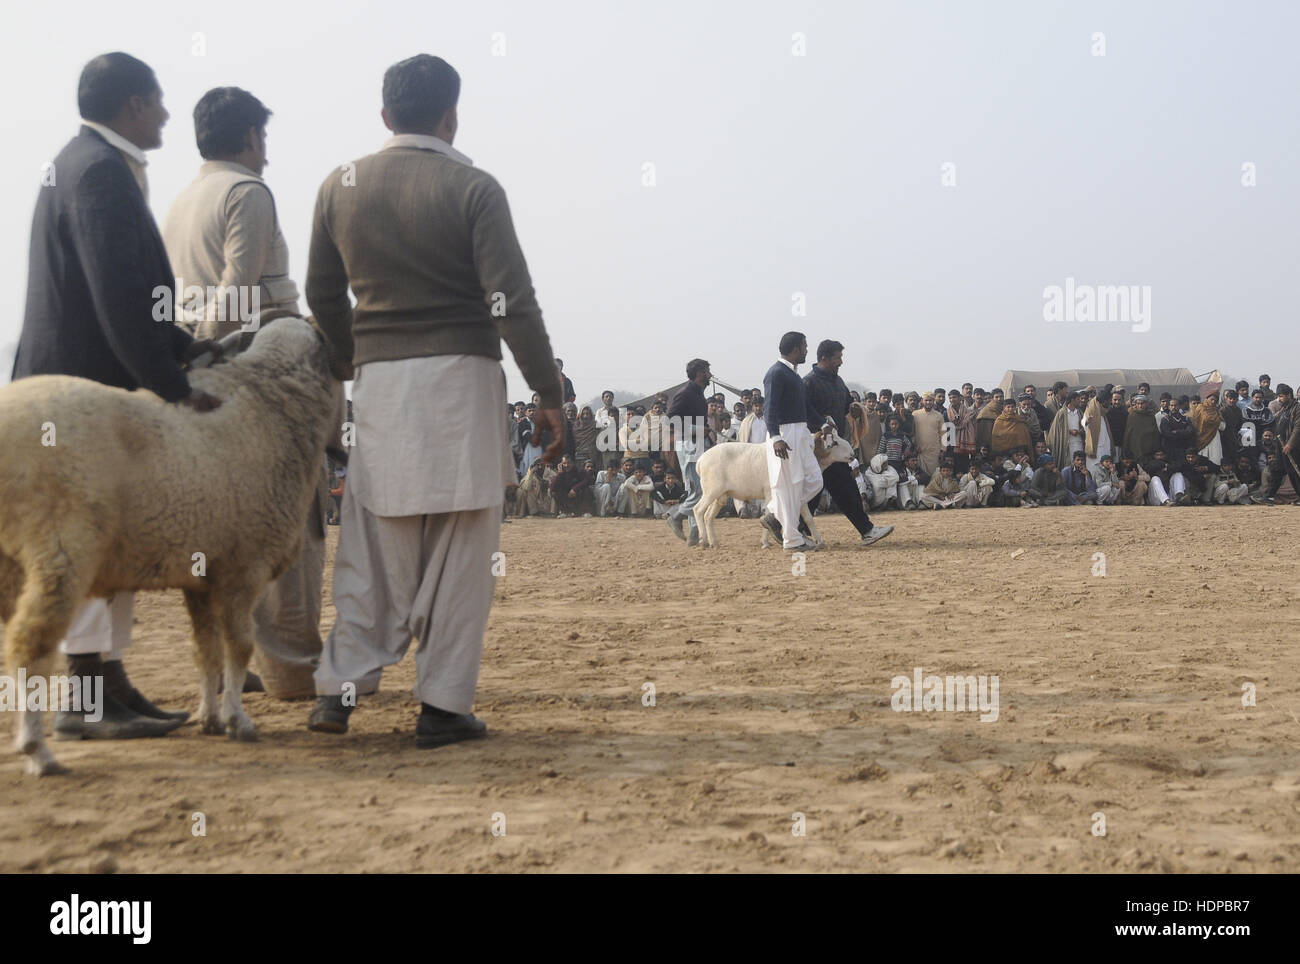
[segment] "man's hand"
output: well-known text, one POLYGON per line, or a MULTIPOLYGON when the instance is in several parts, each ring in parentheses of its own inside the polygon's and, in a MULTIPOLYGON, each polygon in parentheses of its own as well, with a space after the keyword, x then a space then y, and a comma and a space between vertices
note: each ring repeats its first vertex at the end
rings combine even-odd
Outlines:
POLYGON ((557 408, 538 408, 535 413, 533 438, 538 438, 547 428, 552 432, 553 438, 552 442, 541 456, 541 461, 548 463, 555 463, 562 454, 565 441, 565 420, 561 410, 557 408))
POLYGON ((222 399, 197 390, 192 390, 189 395, 179 400, 178 404, 182 404, 200 413, 211 411, 221 406, 222 399))
POLYGON ((777 457, 783 460, 789 458, 789 445, 783 440, 778 439, 773 442, 773 450, 777 457))
POLYGON ((210 356, 202 367, 206 367, 221 360, 223 356, 222 348, 217 341, 209 339, 196 339, 188 344, 183 351, 183 358, 184 366, 187 370, 193 367, 193 363, 206 355, 210 356))

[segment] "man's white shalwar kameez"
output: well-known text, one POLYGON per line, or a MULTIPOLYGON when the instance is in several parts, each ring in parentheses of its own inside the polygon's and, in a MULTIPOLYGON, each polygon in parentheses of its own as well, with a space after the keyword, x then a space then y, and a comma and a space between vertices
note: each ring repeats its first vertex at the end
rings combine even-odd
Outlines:
POLYGON ((358 369, 353 395, 356 433, 343 500, 333 590, 337 616, 315 676, 318 695, 338 695, 350 682, 358 695, 376 691, 384 667, 401 661, 413 637, 417 640, 417 696, 422 702, 453 713, 471 712, 478 676, 482 643, 496 581, 493 555, 498 550, 504 486, 515 479, 504 420, 505 382, 500 362, 481 355, 443 355, 367 363, 358 369))
POLYGON ((798 529, 801 510, 823 487, 822 474, 815 457, 812 433, 805 423, 787 423, 779 426, 779 436, 765 442, 772 499, 768 508, 782 525, 784 549, 799 548, 805 541, 798 529), (777 438, 785 441, 789 448, 788 458, 782 459, 775 454, 774 444, 777 438))

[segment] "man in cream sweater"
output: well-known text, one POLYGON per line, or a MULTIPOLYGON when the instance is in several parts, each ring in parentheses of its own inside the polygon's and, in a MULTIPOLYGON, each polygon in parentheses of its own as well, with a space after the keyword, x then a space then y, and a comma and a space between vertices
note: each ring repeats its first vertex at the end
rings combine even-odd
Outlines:
MULTIPOLYGON (((267 164, 266 124, 271 112, 252 94, 235 87, 221 87, 206 92, 193 111, 197 147, 204 161, 195 180, 173 201, 164 223, 163 238, 176 278, 179 323, 201 338, 218 339, 238 330, 256 330, 263 314, 276 310, 298 313, 298 289, 288 274, 288 250, 278 222, 273 198, 261 175, 267 164)), ((282 699, 310 698, 315 693, 313 675, 323 646, 319 632, 329 488, 327 471, 323 459, 317 495, 305 527, 302 552, 297 562, 268 587, 254 612, 255 666, 262 679, 251 674, 244 687, 282 699)))
POLYGON ((316 675, 318 700, 307 725, 316 732, 345 733, 356 695, 375 692, 384 667, 400 661, 414 636, 417 640, 417 747, 434 747, 486 735, 486 726, 472 714, 483 639, 493 594, 504 487, 515 479, 502 412, 506 397, 500 342, 504 338, 529 386, 539 394, 533 434, 552 433, 546 461, 557 459, 565 440, 560 378, 502 186, 454 148, 460 78, 442 59, 420 54, 390 67, 383 80, 383 120, 394 135, 378 152, 332 170, 317 194, 305 292, 308 304, 339 357, 357 367, 353 395, 356 435, 344 497, 333 590, 337 614, 316 675))

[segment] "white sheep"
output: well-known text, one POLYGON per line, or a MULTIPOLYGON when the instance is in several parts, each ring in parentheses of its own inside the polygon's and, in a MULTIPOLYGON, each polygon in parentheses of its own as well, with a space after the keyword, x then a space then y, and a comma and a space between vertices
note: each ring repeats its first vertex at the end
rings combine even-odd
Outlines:
MULTIPOLYGON (((715 445, 700 457, 697 467, 701 482, 701 497, 694 510, 700 548, 718 548, 713 522, 726 499, 769 501, 771 497, 767 458, 768 443, 736 443, 715 445)), ((833 462, 849 462, 854 456, 853 447, 829 427, 826 431, 814 435, 814 453, 822 471, 833 462)), ((814 544, 825 545, 807 507, 802 505, 801 517, 808 527, 814 544)), ((771 537, 766 527, 760 527, 762 531, 762 544, 765 549, 771 545, 771 537)))
MULTIPOLYGON (((124 591, 181 588, 192 623, 201 684, 199 722, 204 733, 228 732, 232 739, 256 740, 256 729, 241 707, 241 691, 253 647, 251 611, 265 587, 296 560, 327 444, 337 433, 343 386, 330 372, 328 345, 315 328, 302 318, 285 317, 263 326, 244 353, 189 375, 192 387, 222 399, 221 407, 204 413, 166 402, 144 389, 132 392, 66 376, 30 376, 0 389, 0 616, 6 624, 6 661, 11 680, 20 669, 45 678, 74 612, 85 599, 124 591), (219 636, 224 645, 224 695, 218 712, 219 636)), ((62 771, 44 741, 42 712, 21 713, 15 743, 28 758, 28 771, 40 775, 62 771)))

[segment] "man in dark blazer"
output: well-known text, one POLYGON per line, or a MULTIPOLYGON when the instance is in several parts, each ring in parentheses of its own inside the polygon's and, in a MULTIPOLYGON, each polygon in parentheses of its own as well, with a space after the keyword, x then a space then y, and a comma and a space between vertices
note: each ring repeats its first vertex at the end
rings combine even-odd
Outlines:
MULTIPOLYGON (((147 202, 144 151, 161 146, 161 128, 168 118, 156 78, 148 66, 125 53, 111 53, 93 59, 81 73, 77 102, 84 126, 55 159, 37 201, 32 230, 26 308, 12 379, 44 374, 73 375, 129 390, 146 389, 167 400, 207 412, 221 402, 191 388, 182 365, 194 343, 172 320, 174 275, 147 202)), ((189 714, 161 711, 130 684, 120 658, 130 640, 132 594, 118 593, 109 604, 101 599, 87 600, 77 612, 63 644, 71 675, 103 677, 103 714, 97 721, 76 713, 60 713, 55 722, 56 735, 66 738, 125 738, 159 736, 178 726, 189 714)))

